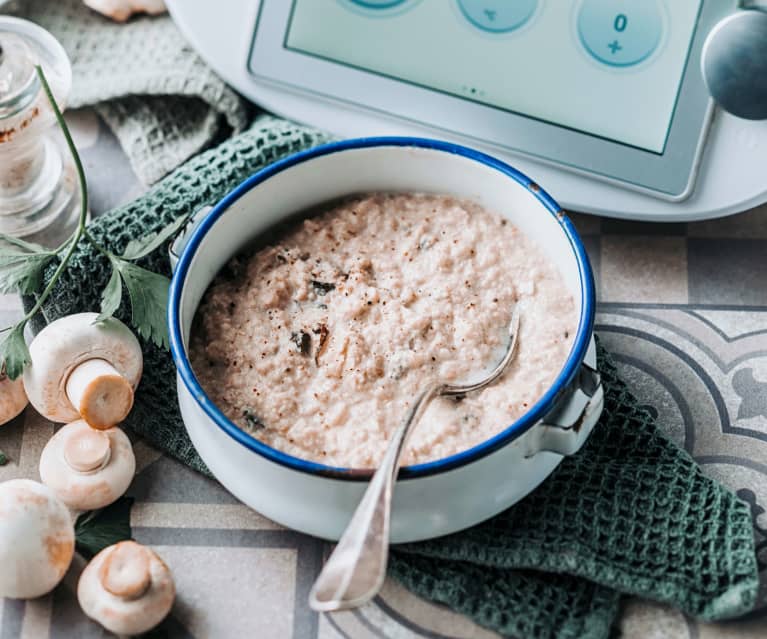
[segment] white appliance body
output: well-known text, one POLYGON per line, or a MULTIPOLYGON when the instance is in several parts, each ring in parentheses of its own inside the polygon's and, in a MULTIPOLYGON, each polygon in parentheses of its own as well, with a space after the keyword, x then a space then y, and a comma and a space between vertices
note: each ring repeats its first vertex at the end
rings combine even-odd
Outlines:
POLYGON ((680 222, 719 217, 743 211, 767 202, 767 121, 742 120, 720 110, 715 111, 702 155, 695 187, 691 195, 682 201, 672 202, 629 189, 520 155, 512 155, 490 145, 424 124, 407 121, 342 102, 302 93, 261 82, 248 70, 247 66, 259 5, 258 0, 223 0, 217 3, 182 0, 166 0, 172 17, 184 35, 212 68, 241 93, 265 109, 294 120, 307 123, 345 137, 388 135, 409 135, 441 138, 481 149, 511 163, 540 183, 567 209, 612 217, 648 221, 680 222))

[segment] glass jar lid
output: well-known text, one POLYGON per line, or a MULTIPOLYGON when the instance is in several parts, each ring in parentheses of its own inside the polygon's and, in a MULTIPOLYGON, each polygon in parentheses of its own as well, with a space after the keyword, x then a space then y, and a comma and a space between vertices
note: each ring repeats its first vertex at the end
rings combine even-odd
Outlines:
POLYGON ((14 17, 2 15, 0 19, 0 119, 12 118, 32 105, 36 98, 40 97, 41 85, 35 69, 35 65, 40 65, 43 69, 56 99, 63 109, 71 84, 71 66, 64 50, 52 35, 34 23, 14 17))

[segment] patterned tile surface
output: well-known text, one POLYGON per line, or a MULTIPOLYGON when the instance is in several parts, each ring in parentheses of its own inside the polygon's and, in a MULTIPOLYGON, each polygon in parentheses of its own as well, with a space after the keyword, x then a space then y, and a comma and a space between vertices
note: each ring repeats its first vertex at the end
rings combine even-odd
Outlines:
MULTIPOLYGON (((767 280, 767 207, 725 220, 695 224, 666 226, 609 221, 575 214, 597 273, 600 304, 596 328, 640 400, 656 412, 667 433, 694 456, 706 471, 751 503, 763 585, 757 608, 744 619, 721 624, 700 624, 667 607, 636 600, 625 602, 619 628, 627 639, 754 639, 767 636, 767 280)), ((171 616, 163 625, 164 636, 176 638, 236 637, 329 639, 377 637, 486 638, 495 636, 454 613, 419 599, 390 580, 375 602, 358 611, 327 615, 312 614, 305 602, 311 584, 329 549, 327 543, 284 529, 241 505, 217 484, 168 459, 141 442, 135 442, 138 471, 129 493, 138 499, 132 515, 137 539, 157 548, 175 572, 179 596, 171 616)), ((73 593, 83 563, 78 559, 62 584, 49 596, 31 602, 0 601, 0 639, 33 638, 101 638, 109 635, 82 616, 73 593)), ((94 211, 103 211, 141 192, 113 138, 101 130, 92 115, 85 113, 73 117, 92 186, 94 211)), ((0 480, 21 476, 38 478, 37 461, 55 426, 29 411, 0 430, 0 447, 13 461, 0 470, 0 480)), ((0 297, 0 324, 5 325, 21 310, 15 297, 0 297)))

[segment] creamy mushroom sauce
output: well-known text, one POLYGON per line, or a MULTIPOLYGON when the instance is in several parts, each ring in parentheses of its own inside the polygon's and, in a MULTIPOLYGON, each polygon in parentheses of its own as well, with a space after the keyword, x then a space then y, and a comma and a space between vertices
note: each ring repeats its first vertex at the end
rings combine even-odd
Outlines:
POLYGON ((331 465, 360 468, 375 466, 384 454, 390 432, 399 424, 420 388, 431 378, 448 381, 475 379, 497 363, 506 343, 506 330, 514 304, 520 305, 521 323, 517 356, 506 374, 494 385, 458 400, 443 398, 434 400, 411 437, 403 463, 412 464, 439 459, 475 446, 500 432, 529 409, 555 380, 571 348, 577 322, 575 304, 559 272, 536 245, 508 221, 472 202, 447 196, 415 194, 373 194, 344 202, 302 222, 250 257, 233 258, 210 286, 198 310, 190 348, 193 368, 207 394, 231 420, 266 444, 295 456, 331 465))

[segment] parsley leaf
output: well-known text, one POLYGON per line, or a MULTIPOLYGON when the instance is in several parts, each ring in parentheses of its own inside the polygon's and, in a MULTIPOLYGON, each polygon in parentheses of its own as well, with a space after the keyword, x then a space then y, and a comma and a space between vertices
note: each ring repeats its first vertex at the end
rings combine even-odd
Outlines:
POLYGON ((30 355, 23 334, 25 323, 23 322, 13 327, 8 333, 4 340, 0 344, 0 370, 4 369, 8 377, 12 380, 17 379, 23 372, 24 368, 30 361, 30 355))
POLYGON ((119 542, 132 539, 132 532, 130 522, 130 513, 134 500, 129 497, 122 497, 110 505, 102 509, 85 513, 79 516, 75 523, 75 541, 77 550, 84 558, 89 559, 105 548, 119 542))
POLYGON ((176 233, 188 221, 188 216, 183 215, 159 231, 148 234, 130 241, 126 247, 121 257, 126 260, 134 261, 145 257, 160 247, 176 233))
POLYGON ((42 282, 43 270, 53 256, 51 253, 32 253, 10 252, 2 251, 0 255, 0 293, 4 294, 8 293, 17 292, 24 294, 30 294, 37 290, 42 282))
POLYGON ((168 349, 169 343, 166 320, 166 309, 170 280, 164 276, 119 259, 115 259, 113 263, 118 269, 130 296, 132 316, 131 323, 142 337, 153 342, 156 346, 168 349))
POLYGON ((113 264, 111 277, 106 287, 102 293, 101 302, 101 311, 94 323, 100 322, 110 317, 116 312, 120 305, 122 296, 122 283, 120 274, 118 268, 113 264))
POLYGON ((8 463, 8 459, 4 452, 0 449, 0 466, 4 466, 8 463))

